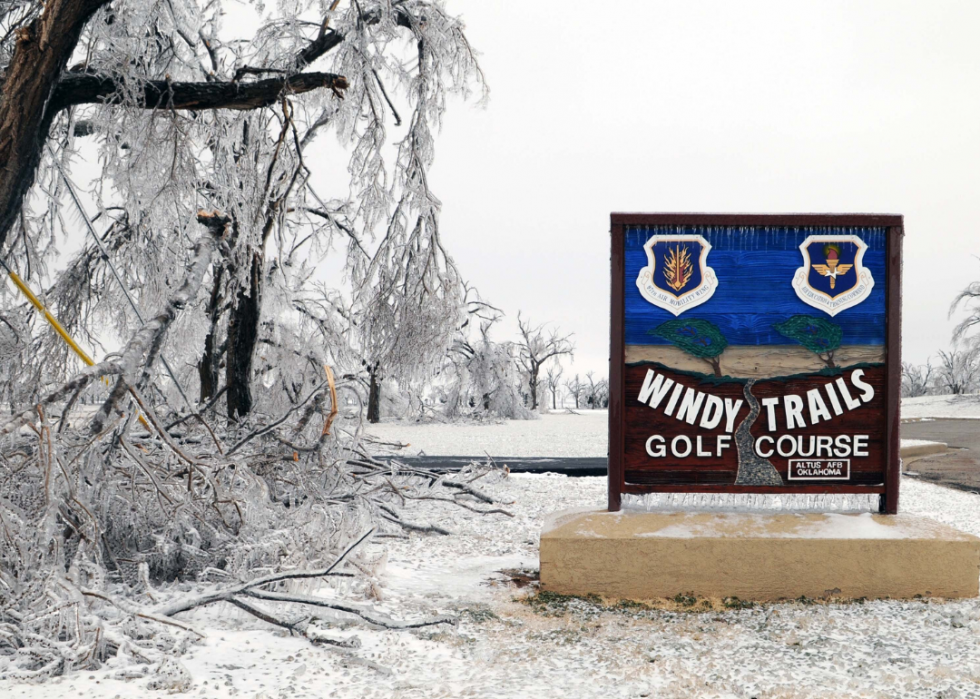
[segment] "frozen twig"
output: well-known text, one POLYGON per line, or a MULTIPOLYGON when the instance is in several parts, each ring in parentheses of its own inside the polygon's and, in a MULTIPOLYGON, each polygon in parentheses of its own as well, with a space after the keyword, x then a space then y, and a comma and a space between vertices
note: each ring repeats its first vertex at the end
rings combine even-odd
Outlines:
POLYGON ((235 586, 231 588, 216 591, 199 597, 177 602, 156 611, 157 615, 170 617, 179 613, 220 601, 226 601, 230 598, 248 591, 254 588, 289 580, 319 578, 329 576, 345 560, 347 556, 370 536, 374 531, 373 527, 362 535, 345 549, 328 568, 313 570, 297 570, 280 572, 261 577, 235 586))

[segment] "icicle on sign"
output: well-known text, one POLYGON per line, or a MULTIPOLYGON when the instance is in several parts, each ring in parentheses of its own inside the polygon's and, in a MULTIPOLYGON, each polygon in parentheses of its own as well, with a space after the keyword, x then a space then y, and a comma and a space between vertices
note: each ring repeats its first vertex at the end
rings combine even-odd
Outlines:
POLYGON ((820 493, 879 494, 882 512, 897 513, 899 466, 900 269, 902 217, 887 215, 775 215, 613 214, 610 403, 609 508, 618 511, 622 493, 683 492, 722 493, 820 493))

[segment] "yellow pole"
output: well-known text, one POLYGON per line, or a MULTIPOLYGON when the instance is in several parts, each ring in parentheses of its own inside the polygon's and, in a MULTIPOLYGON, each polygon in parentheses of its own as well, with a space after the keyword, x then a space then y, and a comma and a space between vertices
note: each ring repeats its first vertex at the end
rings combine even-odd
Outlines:
POLYGON ((93 366, 95 363, 88 354, 84 352, 68 333, 60 323, 47 309, 15 272, 9 270, 9 276, 15 285, 28 299, 31 303, 45 318, 52 327, 82 360, 87 366, 93 366))
MULTIPOLYGON (((38 312, 42 314, 47 321, 52 327, 86 365, 93 366, 95 362, 74 340, 55 317, 49 311, 17 274, 4 264, 0 263, 8 272, 10 278, 18 289, 25 295, 38 312)), ((138 415, 138 419, 149 432, 150 426, 142 415, 138 415)), ((107 377, 103 377, 103 382, 108 383, 107 377)))

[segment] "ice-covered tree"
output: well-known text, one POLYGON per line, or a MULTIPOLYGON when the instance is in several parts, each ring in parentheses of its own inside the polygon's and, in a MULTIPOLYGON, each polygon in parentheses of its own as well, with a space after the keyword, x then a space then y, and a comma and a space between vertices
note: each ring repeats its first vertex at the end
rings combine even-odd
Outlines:
POLYGON ((480 324, 474 328, 471 322, 460 335, 447 355, 446 367, 442 373, 442 378, 448 385, 446 392, 446 417, 453 418, 469 413, 479 416, 514 419, 531 419, 536 414, 526 406, 522 392, 523 385, 519 362, 519 347, 513 342, 498 342, 491 337, 493 328, 502 316, 500 312, 488 315, 482 313, 476 316, 480 324))
MULTIPOLYGON (((270 621, 279 618, 251 603, 284 577, 261 578, 259 570, 313 568, 306 576, 326 581, 338 553, 372 526, 407 528, 397 509, 415 486, 391 482, 391 468, 374 460, 361 439, 359 373, 367 359, 391 374, 412 379, 421 369, 395 366, 390 358, 416 352, 421 365, 443 352, 462 312, 461 280, 439 238, 439 201, 427 186, 436 130, 450 94, 482 89, 482 77, 460 24, 440 3, 423 0, 255 5, 256 30, 237 36, 221 4, 182 0, 57 0, 46 4, 15 0, 0 7, 0 258, 24 275, 74 335, 100 360, 84 370, 21 298, 0 291, 0 390, 14 413, 0 420, 0 518, 9 541, 0 560, 0 603, 1 649, 20 648, 5 672, 33 678, 96 665, 116 651, 154 661, 181 646, 182 623, 171 617, 199 605, 227 601, 270 621), (203 578, 211 574, 246 581, 239 589, 146 613, 108 593, 108 581, 134 591, 163 580, 203 578), (69 225, 94 226, 96 234, 55 274, 69 225), (343 191, 320 197, 313 178, 325 166, 350 173, 343 191), (318 264, 337 247, 347 248, 327 293, 317 287, 318 264), (334 160, 311 156, 311 148, 329 132, 340 141, 334 160), (81 155, 92 155, 99 172, 86 197, 81 155), (310 299, 334 298, 338 312, 310 313, 310 299), (95 412, 77 409, 86 400, 98 401, 95 412), (228 421, 214 419, 222 400, 228 421), (175 376, 160 369, 166 357, 175 376)), ((308 617, 280 624, 313 640, 318 632, 308 617)))
POLYGON ((933 372, 933 367, 931 363, 927 361, 925 365, 915 365, 908 362, 902 362, 902 397, 908 397, 912 398, 926 395, 932 390, 933 372))
POLYGON ((562 386, 562 377, 564 369, 560 362, 556 361, 550 365, 546 371, 546 384, 548 389, 551 394, 552 402, 552 410, 557 409, 557 398, 562 386))
POLYGON ((518 340, 519 359, 524 379, 527 385, 531 410, 536 410, 539 404, 540 370, 547 363, 563 356, 573 356, 574 346, 571 340, 571 334, 563 335, 558 327, 547 331, 543 325, 535 325, 528 319, 523 319, 518 312, 519 342, 518 340))
MULTIPOLYGON (((349 242, 352 294, 360 304, 402 319, 410 314, 390 309, 419 290, 452 304, 458 279, 438 239, 438 201, 428 189, 426 171, 433 158, 433 129, 438 126, 449 92, 467 92, 481 77, 459 22, 436 4, 421 1, 322 7, 315 3, 284 6, 265 14, 255 35, 231 37, 218 4, 135 2, 112 5, 94 1, 50 5, 38 14, 25 5, 5 36, 24 40, 5 44, 9 58, 0 123, 14 130, 4 147, 15 147, 33 103, 31 98, 47 63, 29 75, 22 63, 64 44, 61 66, 73 55, 84 60, 67 72, 50 65, 53 96, 37 121, 37 138, 22 140, 28 155, 10 160, 19 177, 8 202, 0 180, 0 204, 14 206, 40 161, 39 189, 53 193, 39 216, 32 206, 18 224, 22 233, 4 253, 19 261, 29 254, 27 243, 37 248, 55 236, 62 185, 53 163, 69 168, 78 138, 96 139, 105 167, 97 192, 105 220, 124 221, 128 230, 114 257, 146 311, 145 299, 161 297, 161 280, 173 278, 186 260, 186 243, 197 209, 220 210, 232 223, 210 282, 209 339, 198 364, 203 398, 219 391, 218 368, 225 369, 228 414, 242 416, 251 412, 255 351, 263 339, 264 307, 284 307, 338 234, 349 242), (350 194, 324 202, 310 188, 315 169, 303 158, 314 139, 331 130, 351 152, 351 160, 334 164, 351 172, 350 194), (384 156, 389 130, 400 127, 391 159, 384 156), (29 38, 42 30, 58 38, 42 47, 29 38), (369 241, 379 224, 386 233, 374 248, 369 241)), ((123 337, 135 320, 116 315, 123 337)), ((371 343, 391 347, 391 338, 371 343)))
POLYGON ((581 380, 580 376, 577 373, 576 375, 565 380, 564 385, 569 394, 573 399, 575 408, 579 410, 581 400, 586 387, 581 380))
POLYGON ((963 349, 954 348, 947 351, 939 351, 939 363, 936 369, 936 383, 944 393, 955 394, 963 394, 975 390, 980 376, 980 352, 973 348, 963 349))
POLYGON ((590 408, 597 409, 608 407, 609 389, 608 380, 601 377, 597 377, 593 371, 586 372, 586 384, 584 388, 587 402, 590 408))
POLYGON ((974 330, 980 323, 980 282, 970 282, 954 299, 949 308, 949 317, 961 310, 966 310, 966 317, 961 320, 953 330, 953 343, 961 343, 975 348, 980 342, 980 336, 974 334, 974 330))

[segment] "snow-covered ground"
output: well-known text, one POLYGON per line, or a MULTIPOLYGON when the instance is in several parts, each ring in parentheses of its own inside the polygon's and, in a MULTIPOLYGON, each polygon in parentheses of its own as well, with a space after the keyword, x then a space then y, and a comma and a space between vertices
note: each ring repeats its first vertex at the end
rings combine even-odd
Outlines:
POLYGON ((555 457, 605 457, 607 453, 608 412, 604 410, 583 410, 572 413, 567 411, 544 414, 539 419, 502 421, 493 423, 423 424, 396 421, 379 423, 368 428, 368 433, 384 441, 410 445, 400 453, 408 455, 424 454, 435 455, 484 456, 485 452, 495 457, 519 456, 524 457, 550 456, 555 457))
POLYGON ((902 419, 943 418, 959 418, 980 419, 980 395, 974 394, 967 395, 949 395, 925 396, 914 398, 906 398, 902 400, 901 413, 902 419))
MULTIPOLYGON (((497 570, 537 566, 537 537, 546 514, 562 508, 599 506, 605 494, 605 479, 538 475, 513 475, 482 487, 508 504, 515 517, 485 516, 431 502, 415 502, 406 514, 416 521, 437 522, 453 531, 453 536, 414 535, 404 540, 387 540, 387 565, 375 575, 380 608, 395 617, 411 618, 440 613, 458 614, 459 624, 411 631, 382 631, 354 625, 337 630, 337 635, 358 635, 363 646, 353 654, 389 670, 390 674, 357 664, 338 653, 276 631, 232 609, 211 609, 184 616, 205 631, 208 639, 190 648, 182 660, 194 680, 188 696, 268 698, 291 697, 517 697, 918 697, 980 697, 980 601, 880 601, 846 604, 771 603, 750 609, 697 612, 605 608, 580 601, 539 612, 518 600, 527 593, 504 583, 497 570)), ((39 699, 81 696, 103 699, 151 696, 143 678, 121 680, 112 665, 101 671, 80 673, 42 685, 0 684, 2 697, 39 699)), ((975 534, 980 534, 980 497, 907 479, 902 484, 903 511, 925 514, 975 534)))
MULTIPOLYGON (((408 521, 439 524, 452 532, 452 536, 420 535, 371 542, 368 553, 379 561, 370 581, 301 590, 372 605, 394 618, 413 619, 446 613, 458 616, 459 623, 406 631, 385 631, 338 618, 332 633, 360 638, 362 646, 345 654, 278 631, 226 605, 181 615, 208 636, 180 658, 193 680, 187 696, 260 698, 313 697, 422 699, 432 697, 858 697, 980 697, 980 601, 945 602, 930 600, 828 604, 780 603, 739 610, 686 611, 634 610, 575 601, 537 609, 521 601, 529 592, 511 585, 500 570, 538 568, 538 536, 549 513, 569 508, 600 508, 605 500, 606 479, 516 474, 489 476, 475 483, 504 504, 514 516, 480 515, 439 502, 411 501, 403 514, 408 521)), ((607 413, 583 411, 580 415, 546 415, 540 420, 489 425, 445 425, 382 424, 370 430, 381 439, 410 441, 409 453, 559 456, 604 456, 607 413)), ((43 699, 80 696, 100 699, 150 697, 148 677, 124 678, 122 669, 111 664, 99 671, 78 673, 40 685, 0 682, 0 697, 43 699)), ((980 496, 904 478, 902 485, 902 511, 925 515, 980 536, 980 496)), ((188 595, 192 589, 174 586, 161 595, 188 595)))
POLYGON ((930 440, 908 439, 902 439, 901 441, 902 447, 917 447, 936 444, 943 444, 943 443, 930 440))

